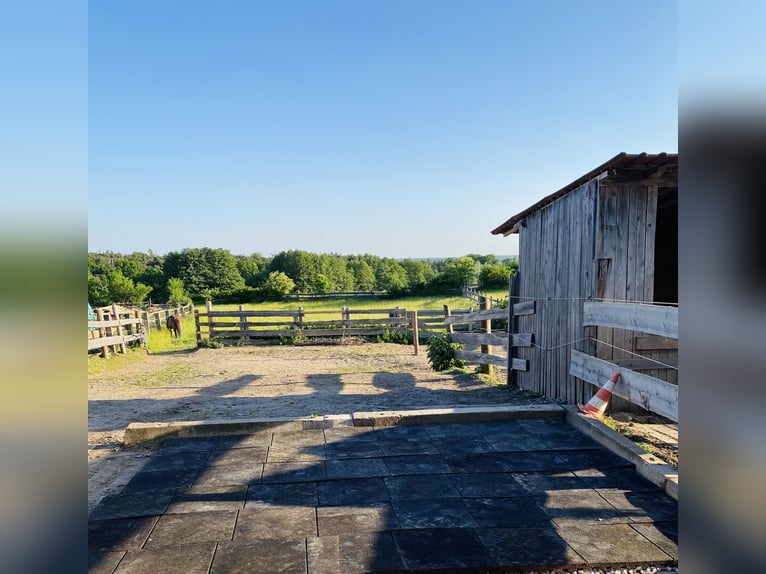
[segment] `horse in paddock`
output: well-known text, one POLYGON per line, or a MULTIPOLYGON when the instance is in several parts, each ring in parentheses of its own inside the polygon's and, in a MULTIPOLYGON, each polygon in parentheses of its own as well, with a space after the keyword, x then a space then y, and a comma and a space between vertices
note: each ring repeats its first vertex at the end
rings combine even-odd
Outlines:
POLYGON ((180 318, 176 315, 171 315, 167 317, 166 324, 167 328, 171 333, 171 335, 177 338, 181 336, 181 322, 180 318))

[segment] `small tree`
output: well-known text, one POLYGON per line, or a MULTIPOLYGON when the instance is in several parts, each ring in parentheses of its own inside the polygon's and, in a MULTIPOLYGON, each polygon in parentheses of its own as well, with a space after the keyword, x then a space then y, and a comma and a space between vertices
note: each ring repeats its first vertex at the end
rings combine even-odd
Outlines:
POLYGON ((289 276, 282 272, 275 271, 270 273, 265 285, 266 291, 273 297, 277 299, 283 299, 295 289, 295 283, 289 276))
POLYGON ((186 294, 183 281, 178 278, 170 278, 167 283, 168 301, 171 305, 176 306, 186 305, 191 302, 190 297, 186 294))

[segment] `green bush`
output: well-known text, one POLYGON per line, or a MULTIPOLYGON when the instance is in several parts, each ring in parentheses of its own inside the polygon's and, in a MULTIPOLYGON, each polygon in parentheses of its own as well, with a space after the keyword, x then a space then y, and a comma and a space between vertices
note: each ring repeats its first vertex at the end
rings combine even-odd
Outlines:
POLYGON ((410 331, 395 331, 397 330, 386 329, 383 334, 376 337, 375 342, 380 343, 389 343, 407 345, 413 343, 412 332, 410 331))
POLYGON ((224 344, 219 341, 205 337, 200 341, 199 347, 204 348, 223 348, 224 344))
POLYGON ((440 334, 429 337, 427 353, 428 360, 432 368, 436 371, 442 371, 447 370, 453 367, 461 367, 465 365, 464 361, 455 357, 455 351, 463 348, 458 344, 449 342, 446 334, 440 334))

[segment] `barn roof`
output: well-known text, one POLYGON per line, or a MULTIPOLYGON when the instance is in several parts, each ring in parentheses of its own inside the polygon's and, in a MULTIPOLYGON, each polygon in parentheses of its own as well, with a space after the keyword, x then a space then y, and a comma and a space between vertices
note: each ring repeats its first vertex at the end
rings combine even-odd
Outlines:
POLYGON ((621 152, 609 160, 557 191, 545 197, 530 207, 508 219, 492 231, 493 235, 501 234, 505 236, 518 232, 518 224, 526 217, 597 177, 603 178, 613 176, 619 173, 634 180, 643 179, 669 168, 677 169, 678 155, 665 153, 655 154, 630 154, 621 152))

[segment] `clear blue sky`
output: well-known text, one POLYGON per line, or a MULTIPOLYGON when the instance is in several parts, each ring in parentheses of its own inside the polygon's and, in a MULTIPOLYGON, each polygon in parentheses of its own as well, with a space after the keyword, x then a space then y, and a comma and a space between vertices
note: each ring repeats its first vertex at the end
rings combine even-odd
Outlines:
POLYGON ((272 255, 286 249, 399 257, 442 257, 475 253, 516 254, 517 240, 489 234, 498 224, 620 152, 677 152, 678 54, 677 5, 671 1, 465 0, 307 1, 113 0, 89 3, 88 137, 89 141, 88 246, 93 251, 165 253, 187 247, 223 247, 234 253, 272 255), (115 216, 134 216, 133 225, 115 226, 115 216))

